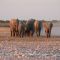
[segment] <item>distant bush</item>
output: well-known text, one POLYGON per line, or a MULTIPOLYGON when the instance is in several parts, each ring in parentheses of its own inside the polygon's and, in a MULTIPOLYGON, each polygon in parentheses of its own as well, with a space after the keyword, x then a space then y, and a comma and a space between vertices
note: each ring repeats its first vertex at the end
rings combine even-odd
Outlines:
POLYGON ((0 27, 9 27, 9 21, 8 20, 6 21, 0 20, 0 27))

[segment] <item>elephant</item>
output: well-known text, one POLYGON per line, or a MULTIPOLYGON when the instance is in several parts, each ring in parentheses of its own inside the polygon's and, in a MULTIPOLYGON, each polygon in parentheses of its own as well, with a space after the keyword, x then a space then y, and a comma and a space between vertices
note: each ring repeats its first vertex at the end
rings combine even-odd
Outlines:
POLYGON ((51 23, 50 21, 49 28, 49 37, 51 37, 51 32, 53 25, 52 21, 51 23))
POLYGON ((11 36, 18 36, 18 30, 19 20, 17 19, 11 19, 9 24, 10 26, 11 36))
POLYGON ((37 36, 40 36, 41 31, 42 23, 41 21, 35 20, 34 23, 34 29, 37 36))
POLYGON ((26 21, 26 27, 25 32, 26 36, 33 36, 34 32, 34 21, 36 20, 32 19, 28 19, 30 20, 26 21))
POLYGON ((25 36, 25 31, 26 25, 24 21, 20 21, 19 24, 18 28, 19 34, 20 38, 21 37, 25 36))
POLYGON ((52 22, 48 23, 45 21, 42 22, 42 23, 45 30, 46 35, 47 39, 49 37, 51 37, 51 32, 53 25, 53 23, 52 22))

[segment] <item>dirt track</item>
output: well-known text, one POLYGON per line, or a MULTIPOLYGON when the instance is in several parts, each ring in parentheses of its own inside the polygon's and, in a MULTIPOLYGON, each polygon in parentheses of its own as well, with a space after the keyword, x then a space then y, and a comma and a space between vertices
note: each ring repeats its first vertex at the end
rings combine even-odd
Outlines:
POLYGON ((53 37, 49 38, 41 37, 26 37, 22 38, 18 37, 10 37, 10 33, 9 28, 2 28, 1 26, 0 31, 0 60, 60 60, 60 37, 53 37))

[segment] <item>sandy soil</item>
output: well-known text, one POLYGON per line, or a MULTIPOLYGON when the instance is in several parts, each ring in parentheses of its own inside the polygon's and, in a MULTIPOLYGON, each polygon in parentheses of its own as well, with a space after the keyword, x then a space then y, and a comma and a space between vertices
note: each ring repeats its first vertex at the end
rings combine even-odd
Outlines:
POLYGON ((41 37, 26 37, 22 38, 18 37, 10 37, 10 32, 9 28, 5 27, 0 27, 0 60, 60 60, 60 37, 53 37, 49 38, 41 37))

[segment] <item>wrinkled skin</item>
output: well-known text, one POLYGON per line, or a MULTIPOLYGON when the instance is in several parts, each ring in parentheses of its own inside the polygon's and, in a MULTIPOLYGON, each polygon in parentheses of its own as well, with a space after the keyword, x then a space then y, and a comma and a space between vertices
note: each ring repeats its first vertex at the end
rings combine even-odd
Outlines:
POLYGON ((41 22, 43 23, 43 26, 45 30, 46 36, 47 38, 51 36, 51 32, 53 25, 51 21, 50 24, 49 23, 48 25, 46 21, 41 22))
POLYGON ((10 22, 9 26, 10 25, 11 36, 18 36, 18 30, 19 20, 17 19, 11 19, 10 22))
POLYGON ((40 35, 42 24, 42 22, 37 20, 35 20, 34 25, 34 29, 37 36, 41 36, 40 35))

